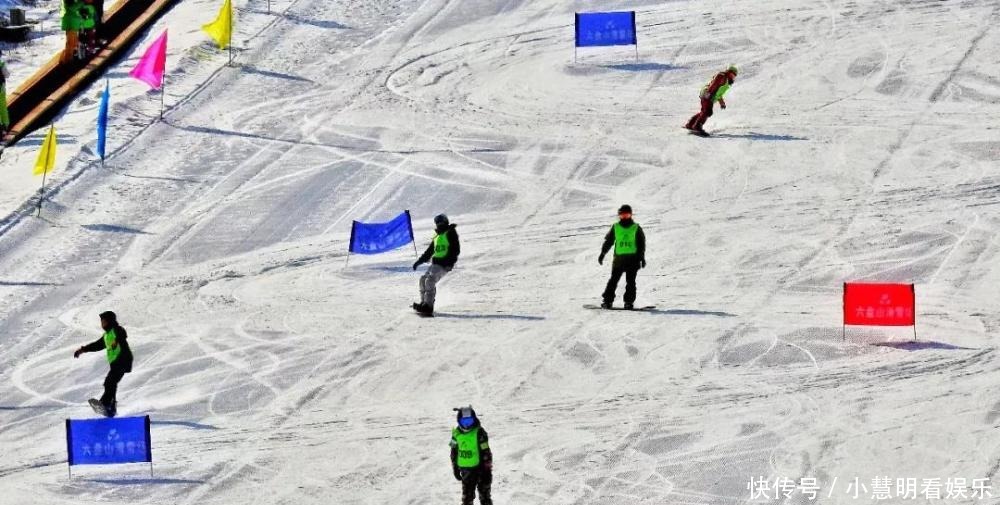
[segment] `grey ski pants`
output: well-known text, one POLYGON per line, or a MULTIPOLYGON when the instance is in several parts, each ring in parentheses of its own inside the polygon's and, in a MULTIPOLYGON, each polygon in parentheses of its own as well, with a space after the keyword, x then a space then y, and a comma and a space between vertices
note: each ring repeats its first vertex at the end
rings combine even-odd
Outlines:
POLYGON ((419 284, 422 303, 433 308, 435 302, 436 294, 436 285, 448 272, 443 266, 432 264, 423 275, 420 279, 419 284))

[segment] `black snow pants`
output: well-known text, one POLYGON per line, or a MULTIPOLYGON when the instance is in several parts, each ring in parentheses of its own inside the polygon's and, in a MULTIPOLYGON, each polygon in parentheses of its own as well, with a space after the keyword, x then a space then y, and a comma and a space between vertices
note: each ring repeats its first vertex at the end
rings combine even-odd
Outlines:
POLYGON ((611 276, 602 297, 604 302, 610 304, 614 301, 618 284, 623 274, 626 276, 626 286, 623 299, 625 303, 630 304, 634 303, 636 296, 636 279, 640 264, 639 258, 633 255, 615 257, 613 263, 611 276))
POLYGON ((130 371, 130 365, 116 363, 112 363, 109 371, 104 381, 104 392, 99 401, 109 410, 114 409, 116 405, 116 396, 118 385, 126 373, 130 371))
POLYGON ((491 494, 492 472, 481 467, 470 469, 463 469, 462 472, 468 472, 462 482, 462 505, 472 505, 478 489, 480 505, 492 505, 491 494))

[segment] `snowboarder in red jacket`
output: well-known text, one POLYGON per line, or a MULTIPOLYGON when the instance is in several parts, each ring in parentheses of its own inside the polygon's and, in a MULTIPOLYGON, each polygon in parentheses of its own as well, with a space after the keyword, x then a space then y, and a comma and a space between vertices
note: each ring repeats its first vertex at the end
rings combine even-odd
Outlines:
POLYGON ((688 129, 700 134, 705 135, 704 125, 708 118, 712 116, 714 103, 717 101, 722 109, 726 109, 726 103, 723 97, 733 84, 738 73, 736 66, 731 65, 724 71, 720 72, 712 79, 710 83, 703 88, 699 96, 700 100, 701 108, 700 112, 691 117, 685 126, 688 129))

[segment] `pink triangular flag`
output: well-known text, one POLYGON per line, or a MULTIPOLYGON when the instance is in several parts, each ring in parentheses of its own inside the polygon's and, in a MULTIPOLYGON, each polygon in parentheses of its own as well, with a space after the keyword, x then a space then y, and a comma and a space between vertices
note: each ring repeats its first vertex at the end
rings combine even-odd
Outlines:
POLYGON ((149 47, 138 63, 128 75, 146 83, 154 89, 160 89, 163 83, 165 68, 167 37, 167 30, 164 31, 149 47))

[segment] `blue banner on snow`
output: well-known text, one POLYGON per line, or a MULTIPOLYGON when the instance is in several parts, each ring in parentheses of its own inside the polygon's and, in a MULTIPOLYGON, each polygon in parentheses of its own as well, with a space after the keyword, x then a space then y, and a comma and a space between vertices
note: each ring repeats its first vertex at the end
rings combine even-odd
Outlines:
POLYGON ((635 18, 635 11, 621 12, 577 13, 575 25, 576 29, 576 47, 627 45, 637 45, 635 18))
POLYGON ((365 223, 353 221, 349 248, 350 252, 360 254, 377 254, 399 248, 412 242, 414 238, 409 211, 405 211, 391 221, 384 223, 365 223))
POLYGON ((138 417, 90 419, 84 420, 66 420, 66 431, 69 465, 136 463, 152 462, 150 427, 150 420, 148 416, 138 417))

